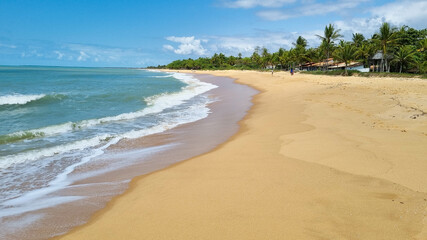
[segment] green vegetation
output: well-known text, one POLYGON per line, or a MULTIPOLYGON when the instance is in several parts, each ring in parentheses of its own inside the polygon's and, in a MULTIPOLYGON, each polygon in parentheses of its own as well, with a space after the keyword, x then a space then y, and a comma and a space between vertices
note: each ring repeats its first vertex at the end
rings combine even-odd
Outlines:
MULTIPOLYGON (((324 36, 316 35, 318 37, 322 40, 322 44, 321 45, 326 53, 326 59, 329 59, 331 51, 332 52, 333 52, 335 45, 334 41, 344 36, 340 34, 339 35, 340 29, 335 29, 335 27, 331 24, 328 25, 330 26, 326 26, 324 32, 324 36)), ((326 62, 326 69, 328 66, 328 62, 326 62)))
POLYGON ((347 68, 350 61, 355 60, 356 56, 356 46, 353 45, 349 43, 343 41, 339 44, 341 45, 335 50, 334 55, 334 59, 339 60, 337 61, 344 62, 345 64, 345 75, 347 75, 347 68))
POLYGON ((427 29, 418 30, 407 26, 404 26, 399 29, 391 26, 389 23, 384 23, 377 32, 370 39, 366 39, 362 34, 358 33, 353 34, 352 41, 343 41, 340 33, 340 29, 336 29, 334 25, 330 24, 325 27, 323 35, 316 35, 322 42, 319 47, 311 48, 307 48, 308 44, 306 39, 301 36, 298 37, 292 48, 288 50, 281 48, 276 52, 271 53, 267 48, 256 47, 251 56, 243 57, 240 52, 237 57, 233 56, 226 56, 221 53, 216 53, 211 57, 203 57, 196 59, 190 59, 177 60, 166 65, 148 68, 157 68, 199 70, 226 70, 230 69, 245 70, 266 70, 270 69, 285 70, 292 68, 301 69, 305 63, 325 63, 316 65, 315 69, 324 71, 314 71, 309 73, 315 74, 342 75, 354 75, 354 74, 370 76, 372 74, 376 76, 402 76, 409 77, 415 74, 418 76, 424 76, 427 71, 427 29), (350 63, 355 61, 363 63, 364 67, 369 68, 373 63, 372 58, 376 55, 376 69, 381 73, 362 73, 355 71, 347 71, 347 67, 350 63), (342 70, 327 71, 330 57, 333 57, 334 61, 344 63, 346 67, 342 70), (390 74, 384 73, 400 73, 400 75, 390 74))
POLYGON ((339 76, 353 76, 374 77, 382 77, 403 78, 418 78, 427 79, 427 75, 426 73, 422 74, 406 73, 389 72, 365 72, 367 73, 356 71, 358 70, 348 70, 346 75, 345 70, 326 71, 322 71, 318 70, 320 71, 303 71, 300 73, 305 74, 320 75, 339 76))

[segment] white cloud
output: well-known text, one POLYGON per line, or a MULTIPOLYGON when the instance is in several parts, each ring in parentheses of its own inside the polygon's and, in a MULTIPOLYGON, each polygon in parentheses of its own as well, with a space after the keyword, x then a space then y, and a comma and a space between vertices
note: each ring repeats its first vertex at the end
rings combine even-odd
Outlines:
POLYGON ((212 44, 210 47, 212 52, 223 51, 227 54, 246 53, 252 52, 255 48, 257 46, 261 43, 260 39, 247 37, 219 37, 215 39, 216 43, 212 44))
MULTIPOLYGON (((236 55, 241 52, 243 56, 248 56, 252 54, 256 47, 265 47, 271 51, 276 51, 280 48, 290 49, 295 46, 293 44, 300 35, 306 39, 307 39, 309 46, 317 46, 320 44, 320 40, 316 36, 316 34, 322 34, 322 31, 292 32, 293 33, 285 32, 274 32, 263 30, 259 30, 258 32, 252 35, 228 36, 211 36, 205 37, 209 40, 199 40, 202 42, 206 43, 203 49, 203 55, 212 55, 215 53, 223 53, 226 55, 236 55)), ((179 38, 175 37, 167 37, 168 40, 185 44, 189 44, 196 40, 193 36, 188 38, 184 37, 179 38)), ((179 54, 183 52, 190 53, 190 51, 180 45, 180 48, 176 48, 171 45, 163 45, 163 49, 167 51, 171 51, 179 54)))
POLYGON ((64 54, 62 52, 58 51, 54 51, 55 54, 57 54, 57 59, 60 60, 64 57, 64 54))
POLYGON ((94 45, 75 43, 59 43, 43 40, 14 39, 0 38, 0 54, 3 58, 5 63, 12 62, 11 59, 17 64, 24 63, 29 63, 43 61, 60 65, 74 65, 77 63, 89 66, 141 66, 137 63, 142 62, 148 64, 156 63, 154 59, 146 60, 152 50, 143 50, 139 48, 132 48, 114 47, 98 45, 94 45))
POLYGON ((9 44, 6 44, 0 43, 0 47, 3 47, 13 49, 17 48, 17 46, 9 44))
POLYGON ((293 17, 293 16, 282 11, 275 10, 271 10, 269 11, 263 11, 257 12, 257 16, 258 16, 266 20, 272 21, 276 21, 283 20, 293 17))
POLYGON ((425 28, 427 25, 427 0, 400 0, 370 10, 370 11, 374 17, 380 17, 385 19, 385 21, 389 22, 395 25, 407 25, 417 27, 421 27, 425 28))
POLYGON ((193 54, 200 55, 205 55, 207 51, 202 45, 202 42, 206 43, 207 41, 208 40, 195 39, 195 37, 194 36, 188 37, 179 37, 171 36, 166 38, 167 40, 172 42, 179 43, 179 46, 176 48, 170 45, 164 45, 163 48, 167 50, 172 51, 176 54, 185 55, 193 54))
POLYGON ((110 47, 90 45, 80 44, 66 44, 62 46, 61 54, 62 53, 63 59, 67 59, 70 60, 75 59, 80 62, 83 61, 87 61, 107 63, 125 62, 134 61, 140 61, 144 58, 146 54, 142 53, 140 49, 131 49, 110 47))
POLYGON ((241 52, 244 56, 248 56, 253 53, 253 52, 257 46, 261 47, 265 47, 271 51, 276 51, 280 48, 290 49, 290 48, 294 47, 292 43, 294 43, 299 36, 306 38, 310 46, 315 46, 320 44, 320 40, 314 34, 321 34, 321 31, 314 31, 298 33, 296 32, 290 33, 282 32, 278 32, 260 31, 254 36, 230 36, 214 37, 210 37, 210 41, 209 50, 210 54, 217 52, 221 52, 227 55, 236 55, 241 52))
POLYGON ((377 32, 380 27, 385 20, 383 19, 385 18, 381 18, 377 17, 379 18, 355 18, 348 21, 338 21, 334 22, 334 25, 339 29, 341 29, 345 36, 350 37, 352 33, 361 33, 365 35, 368 38, 376 32, 377 32))
POLYGON ((378 7, 370 9, 371 17, 363 18, 356 18, 346 21, 342 21, 342 20, 334 22, 337 28, 342 29, 343 33, 350 39, 352 33, 362 33, 368 38, 378 31, 383 22, 388 22, 396 26, 409 25, 407 26, 418 28, 425 28, 427 20, 427 1, 422 1, 412 0, 410 1, 407 0, 403 1, 397 1, 378 7))
POLYGON ((163 45, 163 47, 165 50, 174 51, 175 50, 173 46, 169 45, 163 45))
POLYGON ((80 55, 78 56, 77 61, 85 61, 89 58, 90 58, 84 51, 80 51, 80 55))
POLYGON ((306 7, 306 6, 300 8, 301 11, 303 16, 323 15, 329 13, 338 13, 343 11, 347 9, 351 9, 356 7, 363 3, 363 2, 367 2, 369 0, 360 0, 356 1, 352 0, 343 0, 339 1, 329 2, 323 3, 319 3, 311 4, 306 7))
POLYGON ((39 50, 34 49, 30 49, 30 50, 22 52, 21 53, 21 57, 43 57, 46 56, 38 51, 39 50))
POLYGON ((296 1, 294 0, 237 0, 233 1, 229 1, 225 2, 225 6, 227 7, 234 8, 252 8, 260 6, 261 7, 281 7, 289 3, 293 3, 296 1))
POLYGON ((343 1, 321 3, 317 3, 313 2, 309 4, 304 4, 301 6, 292 9, 282 10, 268 10, 256 12, 258 16, 266 20, 273 21, 283 20, 291 18, 306 16, 324 15, 330 13, 339 13, 346 10, 355 8, 355 7, 359 6, 362 2, 366 2, 368 0, 361 0, 357 1, 351 0, 341 0, 343 1))

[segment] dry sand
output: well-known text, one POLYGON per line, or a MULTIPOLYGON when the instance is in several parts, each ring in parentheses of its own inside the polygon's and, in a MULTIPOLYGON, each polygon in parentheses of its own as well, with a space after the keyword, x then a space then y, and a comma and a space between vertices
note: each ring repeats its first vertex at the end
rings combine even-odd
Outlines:
POLYGON ((317 76, 297 74, 292 77, 287 73, 262 73, 246 71, 217 71, 209 74, 234 77, 240 82, 254 87, 262 91, 254 99, 254 105, 241 123, 241 129, 236 135, 213 151, 157 172, 134 179, 129 189, 124 195, 117 197, 103 210, 93 216, 90 222, 66 235, 62 239, 282 239, 427 239, 427 80, 317 76))

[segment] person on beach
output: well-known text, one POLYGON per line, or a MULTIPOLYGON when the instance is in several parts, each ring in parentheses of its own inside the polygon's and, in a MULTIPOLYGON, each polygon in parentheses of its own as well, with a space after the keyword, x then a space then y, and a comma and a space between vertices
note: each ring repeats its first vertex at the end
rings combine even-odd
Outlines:
POLYGON ((294 73, 293 68, 291 68, 290 71, 291 75, 295 74, 294 73))

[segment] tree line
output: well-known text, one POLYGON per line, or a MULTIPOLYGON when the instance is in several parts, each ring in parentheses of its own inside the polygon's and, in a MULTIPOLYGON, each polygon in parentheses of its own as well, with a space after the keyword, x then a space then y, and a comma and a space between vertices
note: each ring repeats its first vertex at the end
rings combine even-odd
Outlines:
POLYGON ((334 25, 330 24, 325 27, 323 35, 315 35, 321 40, 321 44, 317 47, 308 48, 307 40, 301 36, 298 37, 292 48, 288 50, 281 48, 276 52, 269 52, 267 48, 256 47, 251 56, 243 58, 241 52, 236 56, 226 56, 222 53, 216 53, 211 57, 201 57, 197 59, 190 59, 177 60, 165 65, 150 68, 184 69, 193 70, 212 70, 239 69, 244 70, 273 68, 287 70, 291 68, 298 68, 307 63, 316 63, 326 61, 321 70, 328 70, 328 63, 327 59, 332 58, 337 62, 345 63, 345 70, 347 73, 347 65, 352 61, 362 62, 365 67, 369 67, 371 58, 376 54, 381 57, 377 66, 380 72, 398 72, 427 73, 427 29, 418 30, 407 26, 403 26, 399 28, 393 27, 388 23, 383 23, 377 32, 368 39, 361 33, 354 33, 351 41, 343 41, 341 32, 334 25))

